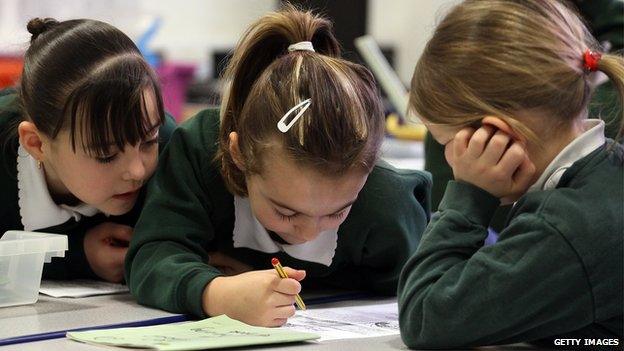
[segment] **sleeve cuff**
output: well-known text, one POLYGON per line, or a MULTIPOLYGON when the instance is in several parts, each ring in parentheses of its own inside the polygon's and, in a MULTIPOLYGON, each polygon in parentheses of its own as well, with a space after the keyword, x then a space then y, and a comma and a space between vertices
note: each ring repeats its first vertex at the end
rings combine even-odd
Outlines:
POLYGON ((223 275, 219 272, 204 270, 193 277, 189 280, 185 289, 179 290, 187 295, 183 298, 186 302, 185 310, 189 311, 194 315, 203 318, 208 317, 203 309, 203 293, 206 286, 215 278, 223 275))
POLYGON ((471 184, 457 181, 449 181, 439 207, 440 210, 454 210, 462 213, 471 221, 482 226, 487 227, 495 211, 500 205, 500 200, 491 194, 484 190, 471 184))

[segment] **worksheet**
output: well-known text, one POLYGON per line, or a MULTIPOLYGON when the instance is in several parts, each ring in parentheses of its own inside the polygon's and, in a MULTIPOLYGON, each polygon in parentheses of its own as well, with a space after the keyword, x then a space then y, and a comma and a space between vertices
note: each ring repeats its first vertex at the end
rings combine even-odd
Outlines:
POLYGON ((314 334, 277 328, 270 328, 254 327, 223 315, 216 317, 208 318, 200 321, 175 324, 170 324, 142 327, 96 330, 80 332, 68 332, 66 338, 90 344, 134 348, 175 351, 180 350, 196 350, 213 349, 282 343, 287 343, 317 339, 318 335, 314 334))
POLYGON ((382 303, 362 306, 323 308, 313 308, 302 311, 298 310, 295 316, 288 319, 288 321, 282 328, 290 330, 315 333, 321 336, 320 341, 355 338, 374 337, 399 334, 398 313, 398 307, 396 302, 382 303))

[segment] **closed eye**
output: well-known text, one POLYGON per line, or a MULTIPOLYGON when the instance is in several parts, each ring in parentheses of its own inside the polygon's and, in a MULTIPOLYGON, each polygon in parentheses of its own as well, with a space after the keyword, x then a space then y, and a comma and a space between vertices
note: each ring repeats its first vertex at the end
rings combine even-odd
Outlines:
POLYGON ((335 220, 340 219, 345 215, 346 211, 347 210, 343 210, 341 211, 336 213, 328 216, 330 218, 335 220))
POLYGON ((146 141, 143 143, 142 143, 141 147, 145 149, 148 149, 158 144, 158 137, 155 138, 147 141, 146 141))
POLYGON ((295 213, 291 215, 286 215, 274 208, 274 211, 277 216, 283 221, 287 221, 289 222, 294 218, 300 214, 296 213, 295 213))
POLYGON ((103 157, 95 157, 96 161, 102 164, 105 164, 113 162, 116 159, 117 155, 118 154, 114 154, 109 156, 103 157))

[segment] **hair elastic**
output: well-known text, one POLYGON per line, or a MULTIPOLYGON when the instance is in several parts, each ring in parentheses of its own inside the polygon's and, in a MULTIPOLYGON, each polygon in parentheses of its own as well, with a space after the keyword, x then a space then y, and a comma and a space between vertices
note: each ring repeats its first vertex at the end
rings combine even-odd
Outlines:
POLYGON ((598 69, 598 64, 601 58, 602 54, 599 52, 595 52, 588 49, 584 52, 583 57, 583 66, 587 71, 592 72, 597 71, 598 69))
POLYGON ((288 46, 288 50, 289 52, 296 51, 308 51, 315 52, 314 48, 313 47, 312 42, 308 41, 303 41, 296 43, 288 46))

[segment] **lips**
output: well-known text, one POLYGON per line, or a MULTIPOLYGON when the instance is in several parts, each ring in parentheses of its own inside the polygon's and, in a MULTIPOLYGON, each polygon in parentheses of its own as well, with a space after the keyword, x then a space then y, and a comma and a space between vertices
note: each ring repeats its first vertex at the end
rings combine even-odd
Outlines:
POLYGON ((127 192, 115 195, 112 197, 114 198, 122 200, 126 200, 131 198, 135 196, 140 188, 137 188, 137 189, 127 192))

